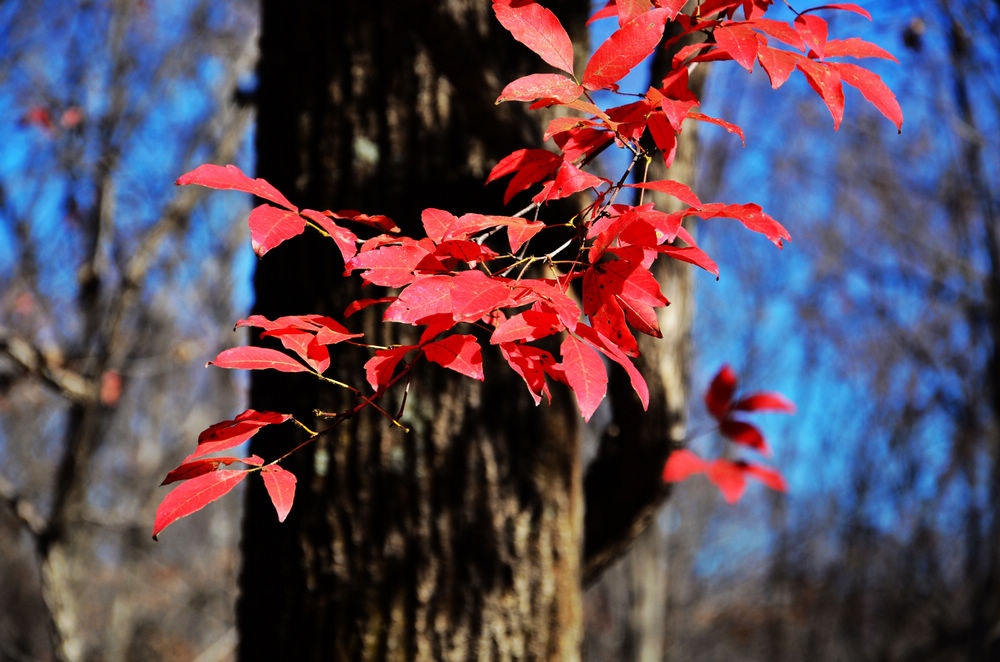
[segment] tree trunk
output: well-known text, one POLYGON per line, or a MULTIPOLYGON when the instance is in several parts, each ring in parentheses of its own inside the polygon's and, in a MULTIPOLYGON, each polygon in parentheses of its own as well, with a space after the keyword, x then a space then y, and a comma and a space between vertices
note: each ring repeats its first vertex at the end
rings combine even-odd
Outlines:
MULTIPOLYGON (((485 353, 484 385, 425 364, 415 371, 402 417, 407 434, 379 415, 358 416, 285 462, 299 476, 296 502, 287 521, 280 526, 262 488, 251 485, 244 524, 242 590, 238 606, 241 660, 575 660, 581 635, 580 562, 583 511, 577 413, 566 391, 557 391, 553 406, 536 408, 517 377, 485 353)), ((284 3, 263 1, 257 146, 259 172, 298 204, 319 209, 353 208, 391 216, 409 230, 424 206, 437 206, 455 212, 499 210, 498 191, 481 184, 492 163, 512 150, 539 143, 540 127, 518 104, 492 104, 504 81, 539 69, 540 63, 496 24, 487 2, 464 0, 449 2, 284 3)), ((313 235, 277 248, 257 266, 255 312, 269 316, 320 311, 341 319, 345 305, 362 294, 355 283, 341 279, 342 263, 332 246, 313 235)), ((293 375, 259 373, 252 379, 251 404, 256 409, 290 411, 308 421, 314 408, 337 412, 350 404, 348 394, 293 375)), ((336 378, 360 386, 366 353, 356 348, 333 356, 336 378)), ((302 440, 289 429, 256 436, 252 451, 270 459, 302 440)), ((588 3, 549 3, 572 33, 581 35, 588 3)), ((370 343, 401 342, 396 330, 379 328, 373 312, 361 321, 370 343)), ((386 411, 398 411, 400 401, 383 402, 386 411)))

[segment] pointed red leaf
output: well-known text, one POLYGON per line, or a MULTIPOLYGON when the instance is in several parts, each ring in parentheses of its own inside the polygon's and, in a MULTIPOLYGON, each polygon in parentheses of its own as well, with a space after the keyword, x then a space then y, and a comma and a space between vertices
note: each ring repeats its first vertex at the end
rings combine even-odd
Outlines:
POLYGON ((551 402, 551 398, 545 380, 547 369, 555 364, 555 359, 548 351, 528 345, 523 345, 512 342, 506 342, 499 345, 502 355, 511 367, 525 382, 536 405, 540 403, 543 393, 551 402))
POLYGON ((598 352, 572 335, 568 335, 561 344, 560 351, 567 380, 576 397, 583 419, 588 422, 603 399, 607 388, 607 372, 598 352))
POLYGON ((227 457, 205 458, 184 462, 168 473, 160 485, 164 486, 172 483, 193 478, 216 470, 221 465, 227 466, 235 462, 241 462, 253 466, 260 466, 264 460, 254 455, 247 458, 227 457))
POLYGON ((426 345, 422 348, 427 359, 433 362, 472 378, 480 381, 484 379, 481 349, 475 337, 467 334, 455 334, 433 342, 426 345))
POLYGON ((546 182, 541 191, 532 198, 533 202, 542 203, 553 200, 567 197, 575 193, 591 188, 597 188, 609 180, 585 172, 571 163, 564 162, 554 180, 546 182))
POLYGON ((820 17, 810 14, 799 14, 795 19, 793 24, 795 29, 802 37, 808 49, 812 51, 820 58, 824 57, 825 49, 828 33, 828 29, 827 22, 820 17))
POLYGON ((825 57, 843 57, 868 58, 879 58, 891 60, 899 64, 898 60, 889 52, 874 44, 858 38, 849 38, 841 40, 828 40, 826 46, 825 57))
POLYGON ((416 277, 414 272, 421 266, 431 266, 444 272, 444 267, 434 258, 426 247, 410 239, 410 243, 399 245, 384 245, 372 250, 360 252, 344 265, 347 271, 363 269, 362 278, 374 284, 389 287, 401 287, 414 281, 416 277), (427 265, 428 258, 433 262, 427 265))
POLYGON ((390 383, 396 367, 409 351, 416 348, 416 346, 401 346, 377 351, 375 355, 364 364, 367 380, 376 392, 390 383))
POLYGON ((626 185, 632 187, 653 190, 668 194, 689 205, 694 206, 698 206, 702 204, 700 200, 688 186, 679 182, 668 180, 660 180, 626 185))
POLYGON ((239 168, 233 165, 220 166, 209 164, 204 164, 176 179, 176 185, 199 185, 214 189, 235 190, 250 193, 294 211, 299 209, 293 205, 275 188, 262 178, 252 179, 244 174, 239 168))
POLYGON ((779 411, 791 414, 795 413, 796 407, 793 403, 780 393, 766 392, 759 392, 742 398, 732 405, 732 410, 749 411, 758 411, 762 410, 779 411))
POLYGON ((489 341, 493 344, 504 343, 519 340, 529 342, 557 333, 565 328, 555 313, 531 310, 527 310, 513 316, 497 325, 489 341))
POLYGON ((727 502, 731 504, 737 502, 746 490, 745 472, 743 466, 739 463, 723 459, 716 459, 709 466, 706 473, 709 480, 716 485, 727 502))
POLYGON ((262 204, 254 209, 250 214, 248 222, 250 230, 252 247, 257 256, 261 257, 269 251, 287 240, 302 233, 305 229, 306 221, 297 212, 278 208, 267 204, 262 204))
POLYGON ((768 76, 772 89, 777 89, 784 84, 795 69, 798 62, 803 57, 798 54, 762 45, 758 52, 758 60, 768 76))
POLYGON ((295 475, 277 465, 269 465, 261 468, 261 475, 267 492, 277 513, 279 522, 284 522, 293 504, 295 489, 297 481, 295 475))
POLYGON ((677 482, 682 481, 693 475, 706 472, 710 464, 699 457, 694 453, 685 449, 679 449, 673 451, 668 458, 663 470, 662 479, 666 482, 677 482))
POLYGON ((512 305, 513 289, 504 279, 493 278, 477 270, 458 272, 452 279, 451 288, 452 314, 455 321, 473 322, 496 309, 512 305))
POLYGON ((263 427, 273 424, 279 424, 291 419, 291 415, 272 412, 259 412, 252 409, 248 409, 231 420, 222 421, 214 424, 200 433, 197 450, 186 458, 184 462, 218 451, 236 447, 252 437, 263 427))
POLYGON ((533 2, 526 2, 515 0, 494 0, 493 8, 499 22, 511 33, 514 38, 537 54, 547 63, 572 75, 573 71, 573 45, 567 33, 555 15, 549 10, 533 2))
POLYGON ((815 11, 823 9, 835 9, 852 12, 868 18, 871 22, 872 16, 868 11, 856 4, 852 3, 838 3, 814 7, 805 11, 815 11))
POLYGON ((386 309, 383 316, 383 321, 392 321, 411 324, 417 324, 423 319, 430 316, 445 313, 451 314, 453 307, 451 298, 453 277, 445 275, 431 275, 419 277, 411 284, 401 291, 398 297, 386 309))
POLYGON ((720 274, 718 266, 706 253, 696 246, 681 247, 675 246, 657 246, 655 250, 672 258, 684 261, 704 269, 715 275, 718 280, 720 274))
POLYGON ((393 296, 389 297, 385 297, 372 299, 370 298, 356 300, 352 302, 345 308, 344 317, 349 317, 370 306, 382 303, 389 303, 395 301, 398 297, 393 296))
POLYGON ((835 130, 838 129, 843 117, 844 105, 844 98, 839 71, 836 65, 841 63, 821 63, 807 58, 803 58, 797 61, 797 67, 802 72, 813 89, 820 95, 833 117, 835 130))
POLYGON ((727 53, 739 64, 749 72, 752 72, 754 62, 757 56, 759 45, 758 35, 747 26, 738 25, 723 25, 713 31, 719 48, 727 53))
POLYGON ((346 209, 336 212, 332 212, 328 210, 321 213, 337 219, 349 220, 376 228, 385 232, 397 233, 401 230, 389 217, 382 215, 368 215, 355 210, 346 209))
POLYGON ((218 355, 214 361, 210 361, 207 365, 214 365, 222 368, 251 370, 256 369, 272 369, 284 372, 309 372, 308 368, 289 356, 280 351, 268 348, 251 346, 226 349, 218 355))
POLYGON ((620 365, 629 377, 632 386, 640 400, 644 410, 648 410, 649 402, 649 392, 647 383, 633 363, 617 345, 594 329, 583 324, 578 324, 575 332, 606 356, 620 365))
POLYGON ((705 395, 706 408, 713 417, 721 421, 729 410, 731 401, 735 392, 738 378, 736 374, 729 365, 724 365, 713 379, 705 395))
POLYGON ((531 74, 517 79, 506 85, 496 100, 497 104, 507 101, 521 101, 530 102, 540 99, 553 99, 561 103, 569 102, 578 98, 583 93, 583 88, 570 79, 558 74, 531 74))
POLYGON ((776 491, 787 492, 787 485, 784 479, 780 473, 772 469, 760 465, 752 464, 745 465, 745 473, 753 477, 771 489, 776 491))
POLYGON ((668 18, 670 10, 661 8, 651 10, 635 18, 611 35, 596 51, 587 64, 581 83, 583 87, 589 90, 602 89, 616 83, 653 52, 662 38, 665 23, 668 18))
POLYGON ((720 432, 734 442, 743 445, 750 447, 766 456, 771 456, 771 451, 763 435, 757 427, 749 423, 744 422, 731 419, 725 419, 720 424, 720 432))
POLYGON ((248 474, 247 470, 220 470, 204 474, 185 481, 168 493, 157 509, 152 536, 154 540, 164 528, 179 519, 195 512, 229 492, 239 484, 248 474))
POLYGON ((839 73, 841 80, 858 89, 867 100, 871 103, 886 117, 896 125, 898 132, 901 132, 901 126, 903 122, 903 115, 900 107, 893 93, 877 74, 854 64, 846 63, 833 63, 829 66, 835 67, 839 73))

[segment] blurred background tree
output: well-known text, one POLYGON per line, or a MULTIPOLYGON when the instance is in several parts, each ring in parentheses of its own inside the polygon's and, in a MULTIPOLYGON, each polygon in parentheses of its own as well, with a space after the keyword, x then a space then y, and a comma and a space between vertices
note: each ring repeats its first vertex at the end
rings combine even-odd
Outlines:
POLYGON ((219 623, 231 622, 235 508, 218 510, 160 548, 150 547, 149 525, 164 467, 183 456, 197 432, 243 399, 231 375, 201 368, 224 341, 238 307, 234 285, 248 269, 242 218, 246 201, 214 200, 203 206, 197 192, 170 186, 178 174, 202 161, 246 161, 251 112, 235 102, 240 80, 252 71, 255 51, 255 6, 238 2, 97 0, 80 4, 50 1, 0 4, 0 132, 4 136, 0 169, 0 417, 0 536, 0 658, 13 660, 152 659, 192 660, 220 638, 219 623))

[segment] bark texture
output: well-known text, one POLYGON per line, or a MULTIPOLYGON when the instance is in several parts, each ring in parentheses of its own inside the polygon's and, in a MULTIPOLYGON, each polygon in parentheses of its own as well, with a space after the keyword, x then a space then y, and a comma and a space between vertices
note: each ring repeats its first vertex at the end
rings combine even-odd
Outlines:
MULTIPOLYGON (((240 660, 575 660, 580 640, 580 557, 583 512, 576 409, 563 391, 551 407, 535 408, 518 377, 485 356, 486 385, 450 375, 436 366, 421 366, 409 388, 403 421, 411 430, 406 434, 379 416, 357 416, 286 465, 299 476, 296 504, 285 524, 279 525, 259 485, 249 488, 239 606, 240 660)), ((434 205, 458 213, 497 207, 499 191, 483 188, 483 178, 498 157, 540 141, 539 120, 527 117, 519 104, 492 105, 504 81, 538 69, 539 63, 496 25, 488 3, 479 1, 334 3, 315 1, 289 4, 264 1, 258 98, 257 171, 301 205, 322 209, 352 208, 390 215, 405 229, 418 219, 421 208, 434 205)), ((341 278, 342 264, 333 247, 312 237, 277 248, 257 266, 255 312, 269 316, 321 311, 341 317, 344 306, 359 295, 356 285, 341 278)), ((254 374, 250 398, 254 408, 296 412, 306 420, 314 408, 337 412, 350 404, 344 393, 295 376, 254 374)), ((299 441, 289 429, 256 437, 253 452, 272 458, 299 441)), ((356 351, 335 355, 332 376, 357 384, 365 357, 356 351)), ((570 30, 581 34, 587 3, 550 3, 570 30)), ((401 342, 369 317, 363 324, 379 343, 401 342)), ((390 412, 401 403, 383 403, 390 412)))

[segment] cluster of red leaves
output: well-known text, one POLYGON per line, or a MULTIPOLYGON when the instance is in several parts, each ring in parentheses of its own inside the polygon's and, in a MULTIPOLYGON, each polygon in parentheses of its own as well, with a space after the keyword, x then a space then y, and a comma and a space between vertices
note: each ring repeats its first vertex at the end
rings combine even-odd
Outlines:
MULTIPOLYGON (((795 405, 781 394, 770 392, 754 393, 734 401, 737 384, 737 375, 727 364, 717 373, 705 394, 705 402, 708 412, 718 424, 720 433, 734 443, 751 449, 765 456, 770 456, 771 452, 762 433, 755 425, 739 419, 735 416, 742 412, 762 411, 795 412, 795 405)), ((669 482, 681 481, 695 474, 704 473, 712 483, 716 485, 728 502, 734 503, 743 495, 748 476, 758 480, 774 490, 786 491, 784 478, 776 471, 767 467, 742 460, 732 460, 721 458, 708 462, 689 450, 680 449, 672 452, 663 470, 663 480, 669 482)))
MULTIPOLYGON (((639 354, 635 331, 660 338, 657 311, 668 303, 650 269, 659 256, 686 261, 718 276, 719 269, 681 224, 687 218, 732 218, 781 247, 790 234, 755 204, 703 203, 686 185, 670 180, 625 183, 632 166, 617 183, 584 170, 602 150, 613 144, 634 154, 632 165, 651 156, 640 140, 647 134, 668 167, 686 120, 714 123, 743 138, 742 128, 698 112, 699 102, 687 83, 690 68, 703 61, 734 60, 749 71, 758 60, 777 88, 797 67, 825 101, 839 126, 843 105, 842 80, 857 88, 899 127, 899 105, 875 74, 854 65, 826 61, 831 57, 891 57, 879 48, 856 39, 828 40, 826 21, 806 11, 789 24, 763 17, 771 0, 704 1, 689 15, 681 12, 684 0, 613 0, 591 19, 617 17, 619 28, 594 52, 580 77, 575 73, 573 43, 553 12, 530 0, 493 0, 495 16, 513 37, 561 73, 537 73, 512 81, 496 101, 527 101, 535 108, 559 105, 584 115, 552 119, 544 135, 557 149, 518 149, 498 162, 486 183, 508 177, 504 200, 530 192, 532 205, 511 217, 426 209, 421 214, 424 238, 405 236, 390 218, 348 210, 333 212, 298 208, 265 180, 249 178, 234 166, 203 165, 177 179, 177 183, 248 192, 266 201, 251 212, 249 222, 252 247, 259 257, 310 227, 334 241, 344 261, 346 276, 357 272, 365 282, 393 290, 385 296, 355 301, 344 311, 345 318, 368 306, 384 306, 383 321, 424 327, 416 345, 374 347, 364 370, 373 395, 356 393, 360 403, 340 418, 372 405, 421 358, 470 377, 483 381, 482 343, 496 347, 506 362, 523 380, 536 404, 549 396, 549 380, 565 384, 573 391, 584 419, 589 419, 606 396, 609 362, 624 368, 644 408, 649 405, 649 389, 631 359, 639 354), (618 92, 618 81, 656 50, 697 31, 709 39, 679 50, 670 73, 657 85, 620 106, 599 109, 589 94, 597 89, 618 92), (581 212, 568 221, 539 221, 549 202, 579 194, 589 196, 581 212), (535 235, 551 227, 570 228, 574 237, 555 250, 539 255, 528 250, 535 235), (644 190, 668 194, 686 206, 669 214, 641 201, 644 190), (618 195, 630 187, 639 193, 639 204, 617 203, 618 195), (663 44, 666 22, 675 21, 680 35, 663 44), (772 48, 771 38, 799 51, 772 48), (738 9, 745 20, 733 20, 738 9)), ((223 433, 226 449, 238 444, 281 415, 246 412, 219 431, 214 425, 200 439, 199 451, 168 477, 188 481, 169 495, 157 515, 156 531, 232 489, 247 473, 260 471, 281 517, 288 513, 294 486, 287 472, 256 457, 195 459, 223 433), (248 470, 220 469, 235 462, 250 465, 248 470)), ((328 346, 346 341, 364 346, 360 336, 329 317, 306 315, 269 320, 256 316, 237 324, 261 328, 287 350, 245 346, 223 351, 213 363, 219 367, 307 372, 322 378, 331 361, 328 346)), ((750 474, 775 484, 762 469, 718 461, 709 468, 675 453, 671 472, 707 471, 731 498, 737 480, 718 476, 750 474)), ((768 406, 761 399, 729 405, 717 415, 724 435, 763 450, 763 439, 752 425, 730 418, 728 412, 768 406)), ((825 6, 865 14, 856 5, 825 6)))

